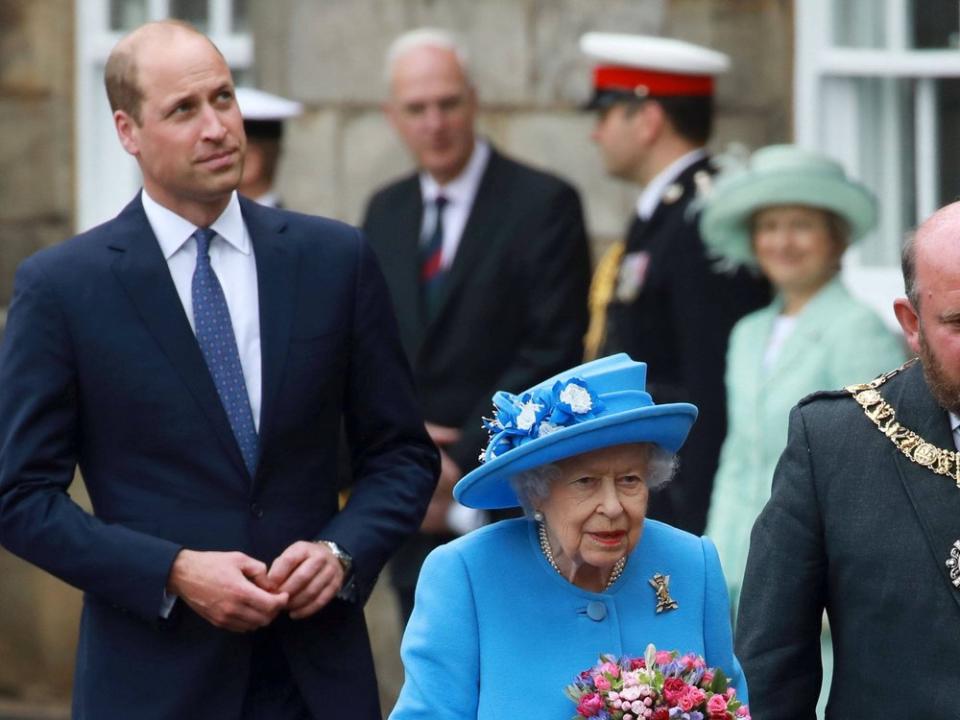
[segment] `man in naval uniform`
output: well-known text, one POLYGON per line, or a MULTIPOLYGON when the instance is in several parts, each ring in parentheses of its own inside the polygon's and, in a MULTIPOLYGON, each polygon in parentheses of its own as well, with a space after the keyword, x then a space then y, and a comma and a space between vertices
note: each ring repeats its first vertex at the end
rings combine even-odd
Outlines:
POLYGON ((772 496, 754 526, 739 611, 737 649, 749 682, 752 716, 765 720, 813 718, 821 684, 820 641, 821 616, 826 609, 832 631, 835 663, 825 718, 880 717, 957 718, 956 688, 960 680, 960 505, 960 471, 956 452, 960 430, 960 244, 960 202, 934 213, 907 241, 902 255, 906 297, 895 300, 894 309, 910 347, 920 358, 871 382, 808 396, 792 410, 788 443, 774 476, 772 496))
POLYGON ((241 182, 238 188, 239 193, 269 207, 284 207, 274 187, 281 155, 285 121, 300 116, 303 109, 301 103, 249 87, 237 87, 236 98, 242 115, 247 139, 247 150, 241 182))
POLYGON ((714 77, 729 67, 727 55, 672 39, 604 33, 586 33, 580 41, 582 51, 599 62, 593 72, 594 95, 587 107, 599 113, 593 135, 610 175, 643 186, 625 241, 615 244, 599 263, 591 290, 591 323, 585 342, 588 359, 623 351, 648 364, 649 390, 658 403, 684 401, 698 405, 700 416, 682 452, 678 477, 665 491, 651 496, 649 515, 698 534, 702 533, 726 425, 724 374, 727 337, 739 317, 770 302, 767 283, 744 269, 727 269, 708 256, 698 232, 698 211, 703 195, 709 191, 714 170, 705 147, 712 127, 714 77))

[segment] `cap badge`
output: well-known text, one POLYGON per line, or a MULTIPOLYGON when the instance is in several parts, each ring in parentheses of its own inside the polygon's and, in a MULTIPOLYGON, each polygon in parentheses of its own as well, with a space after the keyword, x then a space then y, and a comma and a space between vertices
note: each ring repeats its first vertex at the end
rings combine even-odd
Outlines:
POLYGON ((672 204, 677 201, 683 196, 684 190, 683 186, 678 183, 673 183, 666 188, 662 197, 662 201, 666 204, 672 204))
MULTIPOLYGON (((659 614, 665 611, 674 610, 679 607, 678 603, 669 595, 669 586, 670 576, 659 573, 655 573, 648 583, 654 588, 657 600, 656 613, 659 614)), ((960 541, 958 541, 958 547, 960 547, 960 541)))

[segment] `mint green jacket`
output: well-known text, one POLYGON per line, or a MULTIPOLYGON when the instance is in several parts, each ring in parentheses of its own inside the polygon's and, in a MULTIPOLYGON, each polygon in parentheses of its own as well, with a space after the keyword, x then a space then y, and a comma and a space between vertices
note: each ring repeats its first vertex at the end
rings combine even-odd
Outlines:
POLYGON ((833 389, 868 380, 901 364, 906 356, 902 338, 892 333, 874 312, 849 294, 838 277, 826 285, 802 310, 776 361, 766 372, 761 365, 775 319, 782 311, 782 299, 741 319, 733 329, 728 350, 726 376, 728 428, 713 489, 706 533, 716 544, 728 583, 732 605, 735 611, 746 562, 752 525, 770 496, 772 478, 776 464, 786 444, 789 410, 802 398, 816 390, 833 389))

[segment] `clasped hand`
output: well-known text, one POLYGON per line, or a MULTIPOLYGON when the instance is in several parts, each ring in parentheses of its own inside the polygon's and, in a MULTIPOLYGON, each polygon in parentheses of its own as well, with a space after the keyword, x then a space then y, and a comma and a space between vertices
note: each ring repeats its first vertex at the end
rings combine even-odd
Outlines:
POLYGON ((175 558, 168 581, 167 591, 177 596, 202 617, 217 627, 237 632, 248 632, 268 625, 282 612, 288 612, 292 619, 307 618, 321 609, 335 597, 343 585, 344 571, 339 561, 325 545, 306 541, 298 541, 289 547, 268 567, 263 563, 240 552, 195 551, 184 549, 175 558))

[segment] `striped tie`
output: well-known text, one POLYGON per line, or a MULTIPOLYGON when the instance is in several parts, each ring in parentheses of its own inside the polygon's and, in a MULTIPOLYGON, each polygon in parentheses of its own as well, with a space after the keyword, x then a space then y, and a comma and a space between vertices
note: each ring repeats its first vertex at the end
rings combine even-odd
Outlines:
POLYGON ((440 290, 445 273, 441 263, 443 248, 443 211, 448 202, 444 196, 440 195, 434 200, 434 221, 432 230, 426 242, 421 246, 420 255, 420 276, 422 303, 427 319, 432 319, 436 313, 440 290))
POLYGON ((259 450, 259 441, 248 396, 236 341, 224 293, 210 262, 209 246, 216 233, 209 228, 198 228, 193 235, 197 245, 197 260, 192 282, 192 297, 196 337, 235 437, 239 445, 245 464, 252 477, 256 468, 259 450))

